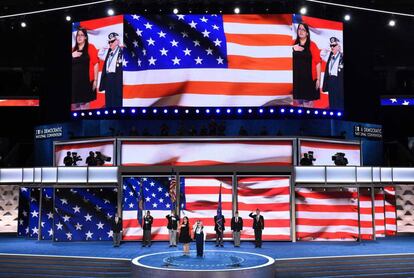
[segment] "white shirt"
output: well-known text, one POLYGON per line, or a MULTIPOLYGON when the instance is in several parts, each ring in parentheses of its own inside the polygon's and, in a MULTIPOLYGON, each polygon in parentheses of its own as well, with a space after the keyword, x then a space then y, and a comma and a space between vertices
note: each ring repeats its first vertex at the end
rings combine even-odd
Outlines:
POLYGON ((108 50, 110 54, 109 54, 106 65, 106 72, 109 73, 115 73, 116 69, 116 64, 118 59, 119 51, 119 45, 113 52, 109 47, 109 50, 108 50))
POLYGON ((328 66, 329 68, 329 75, 334 76, 338 76, 338 72, 340 56, 340 52, 338 51, 336 55, 332 55, 328 66))

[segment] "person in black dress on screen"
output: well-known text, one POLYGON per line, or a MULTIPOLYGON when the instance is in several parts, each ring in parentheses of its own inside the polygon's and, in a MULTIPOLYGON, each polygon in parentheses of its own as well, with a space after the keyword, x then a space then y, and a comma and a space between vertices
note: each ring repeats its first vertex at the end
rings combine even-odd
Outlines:
POLYGON ((186 215, 183 219, 183 221, 180 226, 179 242, 182 243, 183 243, 183 249, 184 255, 189 255, 189 245, 192 240, 191 239, 190 231, 189 220, 187 216, 186 215))

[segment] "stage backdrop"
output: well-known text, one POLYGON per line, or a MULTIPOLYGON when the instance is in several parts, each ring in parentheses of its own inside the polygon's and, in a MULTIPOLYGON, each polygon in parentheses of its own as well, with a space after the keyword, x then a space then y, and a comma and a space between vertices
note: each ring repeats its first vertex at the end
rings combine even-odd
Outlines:
POLYGON ((18 224, 18 217, 19 195, 19 189, 18 185, 12 185, 2 184, 0 187, 0 233, 8 233, 13 232, 14 234, 17 230, 18 224))
POLYGON ((405 233, 414 233, 414 185, 396 185, 396 196, 397 218, 398 232, 405 233))

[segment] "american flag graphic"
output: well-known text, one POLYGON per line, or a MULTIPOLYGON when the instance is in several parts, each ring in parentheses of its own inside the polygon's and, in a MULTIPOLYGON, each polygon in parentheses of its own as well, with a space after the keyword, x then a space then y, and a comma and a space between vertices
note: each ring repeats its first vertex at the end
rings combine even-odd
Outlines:
POLYGON ((356 188, 335 188, 331 189, 313 188, 297 188, 296 193, 296 235, 299 240, 358 240, 358 197, 356 188))
POLYGON ((243 219, 244 228, 241 234, 241 239, 254 239, 254 230, 252 229, 253 219, 248 216, 250 212, 254 212, 258 208, 263 216, 265 223, 265 228, 262 232, 262 240, 291 240, 290 217, 290 179, 286 177, 246 177, 238 179, 238 208, 239 214, 243 219))
MULTIPOLYGON (((171 177, 129 177, 123 179, 123 224, 123 240, 141 240, 143 235, 143 231, 138 219, 145 211, 149 210, 154 218, 154 221, 152 227, 152 240, 168 240, 167 220, 164 216, 168 215, 174 206, 170 197, 170 191, 171 177), (142 209, 139 208, 139 200, 142 200, 142 209)), ((180 195, 180 200, 181 208, 185 208, 185 200, 184 195, 180 195)), ((180 191, 183 192, 183 183, 179 183, 181 187, 180 191)))
POLYGON ((54 190, 51 186, 47 188, 42 188, 41 193, 42 202, 41 205, 41 220, 40 225, 41 239, 44 240, 52 240, 53 238, 53 219, 54 221, 53 208, 54 190))
POLYGON ((26 229, 29 238, 38 239, 40 234, 39 227, 40 219, 39 221, 40 215, 40 189, 38 188, 30 188, 30 193, 29 214, 29 225, 26 229))
POLYGON ((282 104, 290 104, 292 100, 292 51, 291 47, 292 37, 291 29, 292 23, 292 15, 222 15, 207 14, 203 15, 125 15, 125 40, 123 84, 123 106, 256 106, 282 104))
POLYGON ((76 152, 83 160, 77 162, 77 166, 87 166, 86 159, 89 155, 90 150, 94 152, 98 151, 105 155, 112 158, 110 161, 105 161, 105 166, 110 166, 114 165, 114 140, 108 141, 95 141, 85 142, 67 143, 59 144, 55 146, 55 166, 64 166, 64 158, 67 154, 68 151, 72 152, 76 152))
POLYGON ((99 241, 112 240, 113 233, 111 227, 117 208, 117 188, 111 187, 106 188, 59 188, 55 190, 55 201, 54 224, 53 231, 54 241, 99 241))
POLYGON ((374 232, 373 231, 373 218, 372 214, 373 210, 372 193, 372 189, 370 188, 365 188, 361 187, 360 189, 359 187, 359 194, 360 226, 361 239, 366 240, 372 240, 374 232))
POLYGON ((26 187, 22 187, 20 188, 19 197, 19 202, 18 223, 18 236, 26 237, 29 233, 29 223, 30 201, 30 189, 26 187))
POLYGON ((393 186, 385 186, 384 189, 385 199, 384 197, 385 207, 385 232, 387 236, 392 236, 396 235, 397 229, 396 203, 396 194, 395 187, 393 186))
POLYGON ((385 200, 384 190, 380 188, 376 188, 374 197, 375 199, 374 203, 375 205, 375 216, 374 214, 375 220, 375 231, 376 237, 385 237, 385 207, 384 198, 385 200))

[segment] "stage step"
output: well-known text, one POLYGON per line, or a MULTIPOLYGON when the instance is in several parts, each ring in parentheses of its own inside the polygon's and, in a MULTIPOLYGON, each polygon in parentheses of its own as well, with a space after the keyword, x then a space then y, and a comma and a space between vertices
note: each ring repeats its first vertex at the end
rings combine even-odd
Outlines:
POLYGON ((0 254, 0 277, 131 277, 131 261, 128 259, 106 258, 79 257, 59 256, 25 255, 0 254))
POLYGON ((414 258, 413 254, 403 254, 399 255, 382 255, 360 256, 327 257, 313 258, 285 259, 276 259, 276 277, 351 277, 414 277, 414 258))

